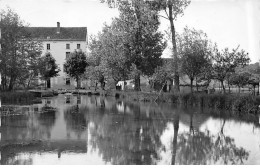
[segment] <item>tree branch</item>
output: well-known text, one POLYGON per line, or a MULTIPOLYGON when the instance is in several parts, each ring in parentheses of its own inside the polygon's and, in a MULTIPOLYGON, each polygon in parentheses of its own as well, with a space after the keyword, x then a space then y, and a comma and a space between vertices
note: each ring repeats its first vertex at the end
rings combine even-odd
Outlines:
POLYGON ((165 19, 169 20, 170 19, 166 17, 161 15, 157 15, 165 19))
POLYGON ((166 8, 164 9, 166 14, 166 15, 168 18, 169 20, 169 16, 167 12, 166 8))

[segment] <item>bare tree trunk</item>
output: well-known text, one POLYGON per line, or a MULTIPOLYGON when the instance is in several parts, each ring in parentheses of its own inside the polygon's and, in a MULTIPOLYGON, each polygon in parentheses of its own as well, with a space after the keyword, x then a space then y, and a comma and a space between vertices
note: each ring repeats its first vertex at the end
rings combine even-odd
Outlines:
POLYGON ((191 93, 193 93, 193 79, 190 79, 190 85, 191 93))
POLYGON ((13 90, 13 87, 15 82, 15 78, 13 77, 11 77, 10 80, 8 89, 9 91, 13 90))
POLYGON ((173 53, 173 57, 174 57, 173 61, 174 75, 174 91, 178 93, 179 91, 180 93, 179 81, 179 77, 177 61, 178 57, 177 56, 177 49, 175 35, 175 27, 173 21, 173 7, 170 3, 168 6, 169 10, 169 18, 171 30, 172 36, 173 53))
POLYGON ((76 77, 77 89, 81 88, 80 87, 79 77, 76 77))
POLYGON ((226 93, 224 83, 224 81, 221 81, 221 85, 223 89, 223 92, 226 93))
POLYGON ((198 88, 197 77, 196 78, 196 89, 198 93, 198 88))
POLYGON ((194 136, 194 132, 193 121, 193 112, 191 112, 190 117, 190 131, 194 136))
POLYGON ((177 141, 179 126, 179 113, 178 111, 174 119, 174 134, 173 143, 172 147, 173 145, 172 156, 172 160, 171 165, 175 165, 176 154, 177 150, 177 141))
POLYGON ((135 91, 141 91, 140 84, 140 74, 139 74, 137 75, 136 75, 134 80, 135 86, 134 87, 135 91))

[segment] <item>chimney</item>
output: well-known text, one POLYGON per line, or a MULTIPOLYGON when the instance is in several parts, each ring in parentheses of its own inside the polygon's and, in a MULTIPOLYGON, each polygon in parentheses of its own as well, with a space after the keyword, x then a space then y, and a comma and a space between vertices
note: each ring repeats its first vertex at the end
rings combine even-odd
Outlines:
POLYGON ((57 22, 57 34, 61 33, 60 32, 60 22, 57 22))

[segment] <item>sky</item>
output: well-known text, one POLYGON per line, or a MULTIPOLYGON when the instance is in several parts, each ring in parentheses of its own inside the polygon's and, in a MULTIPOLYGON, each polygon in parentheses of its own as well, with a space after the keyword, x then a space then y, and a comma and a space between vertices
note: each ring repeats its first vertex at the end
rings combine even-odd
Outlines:
MULTIPOLYGON (((181 32, 186 25, 192 28, 203 30, 212 42, 217 43, 220 49, 224 49, 226 47, 235 48, 240 44, 240 48, 247 51, 253 63, 260 60, 260 17, 256 17, 260 15, 260 0, 191 0, 191 4, 186 8, 184 16, 178 18, 175 24, 177 32, 181 32)), ((105 22, 111 23, 111 18, 118 16, 118 12, 117 9, 111 9, 105 4, 100 3, 99 0, 0 0, 0 9, 4 9, 8 6, 19 14, 22 19, 34 27, 56 27, 57 22, 60 22, 61 27, 88 27, 88 35, 95 34, 102 30, 102 27, 105 22)), ((168 28, 169 24, 167 20, 161 19, 161 25, 160 30, 164 31, 168 28)), ((170 57, 170 52, 166 50, 164 53, 163 57, 170 57)))

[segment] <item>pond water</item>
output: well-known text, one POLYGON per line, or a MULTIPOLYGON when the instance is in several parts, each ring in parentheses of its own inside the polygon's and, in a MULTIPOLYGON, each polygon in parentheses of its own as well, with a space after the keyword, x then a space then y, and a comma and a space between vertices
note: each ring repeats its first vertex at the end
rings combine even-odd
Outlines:
MULTIPOLYGON (((210 112, 210 110, 191 108, 178 108, 168 104, 130 103, 112 98, 81 96, 70 96, 61 95, 51 98, 43 99, 41 104, 36 104, 28 106, 22 106, 23 115, 1 116, 0 123, 0 140, 1 144, 0 153, 0 162, 2 165, 11 164, 33 164, 37 165, 50 164, 90 164, 94 165, 113 164, 143 164, 147 165, 154 164, 160 164, 164 165, 173 164, 260 164, 260 128, 259 117, 254 116, 246 118, 234 118, 210 112)), ((2 110, 5 105, 2 101, 2 110)))

